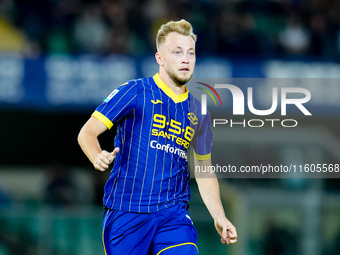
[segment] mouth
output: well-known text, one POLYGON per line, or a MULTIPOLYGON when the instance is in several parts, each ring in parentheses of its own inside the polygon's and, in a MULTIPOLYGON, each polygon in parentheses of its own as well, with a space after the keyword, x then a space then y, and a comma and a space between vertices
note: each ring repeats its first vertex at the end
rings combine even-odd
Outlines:
POLYGON ((181 72, 188 72, 191 70, 189 68, 185 68, 185 67, 178 70, 181 72))

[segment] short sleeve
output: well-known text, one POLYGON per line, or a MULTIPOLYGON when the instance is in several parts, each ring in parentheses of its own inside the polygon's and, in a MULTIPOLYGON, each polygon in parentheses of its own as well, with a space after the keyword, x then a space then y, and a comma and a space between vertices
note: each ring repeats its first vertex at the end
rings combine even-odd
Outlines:
POLYGON ((201 121, 200 121, 198 129, 195 134, 192 143, 193 148, 194 152, 194 156, 199 160, 207 160, 211 158, 212 142, 213 136, 211 128, 211 124, 210 115, 209 112, 207 115, 203 115, 201 121))
POLYGON ((130 82, 129 83, 125 83, 120 86, 116 89, 106 98, 104 100, 102 104, 98 106, 92 116, 98 119, 105 124, 108 129, 112 128, 113 124, 117 122, 121 119, 128 115, 136 106, 137 94, 137 82, 130 82))

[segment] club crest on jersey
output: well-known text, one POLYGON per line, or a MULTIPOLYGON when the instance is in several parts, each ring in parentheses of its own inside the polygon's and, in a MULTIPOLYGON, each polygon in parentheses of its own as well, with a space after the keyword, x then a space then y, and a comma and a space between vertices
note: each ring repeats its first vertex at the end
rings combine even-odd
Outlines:
POLYGON ((188 113, 188 118, 193 125, 197 125, 198 123, 198 119, 195 114, 191 112, 192 113, 188 113))
POLYGON ((116 90, 112 91, 110 95, 105 99, 104 98, 104 102, 108 102, 114 97, 116 93, 118 93, 119 90, 118 89, 114 89, 116 90))

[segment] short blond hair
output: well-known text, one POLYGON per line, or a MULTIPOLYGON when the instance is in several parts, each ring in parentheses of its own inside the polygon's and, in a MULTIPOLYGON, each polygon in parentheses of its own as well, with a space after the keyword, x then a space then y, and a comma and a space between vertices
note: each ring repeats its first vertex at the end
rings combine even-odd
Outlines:
POLYGON ((172 32, 176 32, 182 35, 189 36, 196 42, 197 38, 197 36, 193 33, 193 29, 191 24, 182 18, 180 21, 170 21, 165 24, 163 24, 160 28, 157 33, 156 40, 156 46, 158 51, 160 46, 164 42, 167 35, 172 32))

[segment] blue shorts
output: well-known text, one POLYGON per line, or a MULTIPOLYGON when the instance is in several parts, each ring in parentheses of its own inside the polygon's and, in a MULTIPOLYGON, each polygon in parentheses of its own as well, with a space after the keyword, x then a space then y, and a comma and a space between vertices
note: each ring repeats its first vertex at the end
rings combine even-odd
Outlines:
POLYGON ((103 224, 103 240, 104 250, 106 255, 118 255, 122 254, 127 255, 196 255, 198 254, 197 241, 197 232, 186 210, 182 206, 178 205, 149 214, 145 213, 136 213, 105 209, 103 224))

